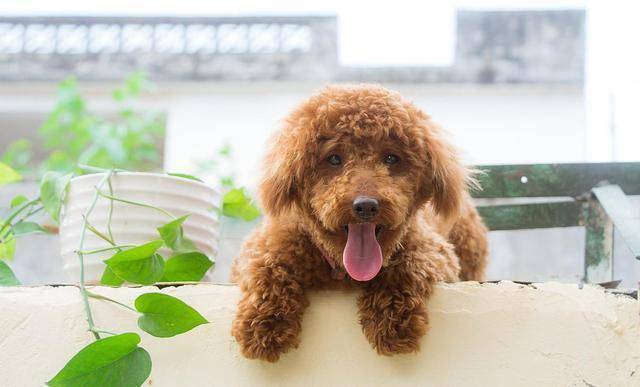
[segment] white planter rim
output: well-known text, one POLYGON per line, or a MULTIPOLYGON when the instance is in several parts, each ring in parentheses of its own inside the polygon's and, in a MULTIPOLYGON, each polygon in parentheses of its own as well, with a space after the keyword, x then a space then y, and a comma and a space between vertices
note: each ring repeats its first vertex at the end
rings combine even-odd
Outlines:
MULTIPOLYGON (((218 191, 214 189, 211 185, 200 181, 183 177, 170 175, 166 173, 144 172, 120 171, 115 171, 114 176, 136 177, 137 176, 162 178, 172 180, 179 181, 191 184, 207 189, 215 193, 216 196, 218 196, 218 191)), ((73 177, 71 180, 74 181, 79 181, 94 178, 98 176, 104 176, 107 172, 101 172, 97 173, 91 173, 73 177)))

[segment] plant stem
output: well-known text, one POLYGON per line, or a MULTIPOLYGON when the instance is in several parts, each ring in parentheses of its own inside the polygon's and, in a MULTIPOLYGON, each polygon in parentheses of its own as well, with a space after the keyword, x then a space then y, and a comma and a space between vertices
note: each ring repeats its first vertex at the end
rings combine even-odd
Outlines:
POLYGON ((108 171, 100 181, 96 187, 96 193, 89 208, 87 210, 83 216, 83 225, 80 237, 79 246, 76 253, 77 253, 80 263, 80 291, 82 296, 88 323, 89 329, 93 334, 96 340, 100 340, 100 336, 99 332, 92 331, 95 327, 93 317, 89 303, 88 297, 88 293, 85 287, 84 279, 85 275, 84 268, 84 256, 82 252, 84 248, 84 244, 87 228, 87 219, 93 211, 96 205, 99 195, 100 190, 107 180, 111 178, 113 171, 108 171))
POLYGON ((119 334, 115 333, 109 331, 98 329, 94 327, 95 328, 90 329, 91 332, 98 333, 98 334, 101 333, 110 335, 114 336, 119 334))
POLYGON ((111 200, 121 202, 132 205, 153 209, 162 213, 173 219, 177 219, 174 215, 163 209, 162 208, 147 204, 130 200, 121 199, 113 196, 112 195, 108 195, 98 190, 98 195, 111 200))
POLYGON ((18 223, 23 221, 30 217, 31 216, 43 210, 44 210, 44 206, 39 206, 41 207, 38 207, 34 210, 32 210, 26 215, 22 217, 18 223))
POLYGON ((130 248, 135 247, 138 245, 130 244, 126 244, 122 245, 114 245, 109 247, 92 250, 82 251, 78 252, 84 255, 89 255, 111 250, 119 250, 125 248, 130 248))
POLYGON ((105 296, 88 291, 87 290, 87 295, 92 298, 108 301, 116 304, 132 311, 136 313, 140 313, 138 311, 131 307, 125 304, 105 296))
POLYGON ((86 223, 87 224, 87 228, 91 231, 97 236, 109 243, 110 245, 114 246, 116 245, 114 241, 110 238, 106 236, 98 230, 92 225, 87 220, 86 223))
POLYGON ((106 173, 110 171, 115 172, 126 172, 126 170, 120 169, 107 169, 88 165, 84 164, 77 164, 77 167, 82 170, 87 172, 102 173, 106 173))
MULTIPOLYGON (((112 220, 114 209, 114 204, 113 200, 109 200, 109 212, 107 226, 107 230, 110 238, 114 245, 115 245, 115 240, 112 231, 112 220)), ((111 179, 108 180, 108 184, 109 192, 110 196, 114 196, 113 187, 111 180, 111 179)))
POLYGON ((34 210, 31 210, 30 212, 23 216, 12 225, 12 227, 14 227, 21 223, 25 221, 31 216, 39 212, 45 208, 42 206, 34 210))
POLYGON ((35 210, 30 211, 29 213, 23 216, 12 225, 6 225, 8 226, 12 226, 7 229, 3 226, 3 227, 0 231, 0 240, 4 243, 8 243, 16 239, 16 238, 15 234, 12 239, 6 240, 1 240, 8 235, 11 230, 11 228, 16 226, 23 222, 31 216, 44 209, 44 207, 40 207, 35 210), (5 228, 7 232, 5 234, 5 228))
POLYGON ((0 228, 0 235, 3 235, 2 234, 7 227, 11 225, 11 223, 21 212, 40 201, 40 200, 39 196, 38 198, 32 200, 25 203, 12 212, 2 224, 0 228))

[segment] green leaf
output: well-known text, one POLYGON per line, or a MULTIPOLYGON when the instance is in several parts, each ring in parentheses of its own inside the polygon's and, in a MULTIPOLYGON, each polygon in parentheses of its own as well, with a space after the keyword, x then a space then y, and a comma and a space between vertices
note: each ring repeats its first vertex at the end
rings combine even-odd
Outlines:
POLYGON ((180 244, 183 238, 183 233, 182 224, 185 222, 189 215, 186 215, 171 221, 166 224, 162 226, 157 228, 160 235, 165 244, 170 248, 175 251, 180 244))
POLYGON ((174 251, 192 251, 197 250, 193 242, 185 238, 182 224, 185 222, 189 215, 185 215, 170 222, 158 228, 157 229, 162 239, 167 246, 174 251))
POLYGON ((0 186, 22 180, 22 176, 16 171, 12 168, 6 164, 0 161, 0 186))
POLYGON ((146 285, 150 285, 158 281, 162 278, 164 271, 164 259, 156 252, 163 244, 163 240, 156 240, 140 246, 118 252, 110 258, 104 261, 117 277, 132 283, 146 285))
POLYGON ((29 199, 26 196, 22 195, 16 195, 12 200, 10 204, 10 207, 13 208, 17 207, 22 204, 26 203, 29 199))
POLYGON ((63 194, 73 175, 72 173, 67 174, 63 174, 56 172, 47 172, 43 177, 40 187, 40 197, 44 207, 54 220, 58 220, 61 207, 63 194))
POLYGON ((231 158, 232 148, 230 144, 225 144, 225 145, 221 147, 218 151, 218 155, 228 158, 231 158))
POLYGON ((65 152, 60 150, 55 150, 42 163, 40 168, 44 171, 52 171, 60 173, 67 173, 73 170, 76 163, 76 158, 65 152))
POLYGON ((21 171, 26 171, 29 167, 29 162, 31 158, 31 144, 29 140, 25 139, 20 139, 10 143, 5 150, 4 154, 2 156, 1 161, 10 166, 16 170, 21 171))
POLYGON ((104 271, 100 281, 100 283, 104 285, 117 287, 123 284, 124 280, 119 277, 107 266, 104 271))
POLYGON ((180 173, 167 173, 167 175, 184 178, 197 181, 199 182, 203 182, 201 179, 192 175, 180 173))
POLYGON ((0 286, 13 286, 20 285, 20 281, 16 277, 14 273, 6 263, 0 260, 0 286))
POLYGON ((188 252, 172 256, 165 264, 165 272, 162 281, 165 282, 192 281, 200 281, 211 267, 214 263, 204 254, 200 252, 188 252))
MULTIPOLYGON (((13 233, 11 227, 7 227, 2 231, 0 231, 0 260, 4 259, 9 260, 13 259, 15 253, 15 249, 16 241, 13 233)), ((4 224, 4 220, 0 217, 0 228, 1 230, 4 224)))
POLYGON ((34 222, 29 222, 23 221, 13 226, 12 229, 15 236, 36 233, 49 233, 49 231, 40 225, 34 222))
POLYGON ((235 185, 234 178, 231 176, 224 176, 220 178, 220 183, 223 187, 230 188, 234 186, 235 185))
POLYGON ((147 82, 146 78, 146 74, 142 71, 136 71, 129 76, 125 80, 124 87, 128 93, 134 96, 138 95, 145 87, 147 82))
POLYGON ((260 211, 254 204, 243 188, 236 189, 232 189, 225 194, 223 200, 223 215, 234 218, 240 218, 246 221, 250 221, 260 216, 260 211))
POLYGON ((9 234, 5 241, 0 241, 0 260, 4 259, 9 260, 13 259, 15 252, 15 244, 16 242, 14 237, 13 239, 13 234, 9 234))
POLYGON ((188 331, 199 325, 208 323, 208 321, 194 309, 182 301, 174 297, 160 293, 147 293, 138 297, 135 302, 135 308, 143 314, 138 320, 138 326, 146 332, 156 337, 171 337, 188 331))
POLYGON ((73 387, 95 386, 106 387, 134 387, 141 386, 150 375, 152 365, 150 356, 146 350, 137 346, 140 342, 140 336, 135 333, 126 333, 98 340, 86 346, 75 355, 54 378, 46 383, 50 386, 73 387))
POLYGON ((124 90, 119 88, 119 89, 114 90, 112 96, 115 101, 120 102, 124 101, 126 99, 126 95, 124 90))

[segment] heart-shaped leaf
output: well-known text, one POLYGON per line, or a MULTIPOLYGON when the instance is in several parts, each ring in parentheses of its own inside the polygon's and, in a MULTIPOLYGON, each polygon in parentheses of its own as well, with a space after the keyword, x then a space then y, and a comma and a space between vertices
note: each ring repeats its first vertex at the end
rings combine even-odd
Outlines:
POLYGON ((189 281, 200 281, 209 269, 214 263, 204 254, 200 252, 189 252, 176 255, 167 260, 165 264, 165 272, 162 281, 166 282, 189 281))
POLYGON ((16 242, 15 237, 14 239, 10 233, 7 238, 12 238, 4 241, 0 240, 0 260, 4 259, 8 260, 12 260, 15 254, 15 246, 16 242))
POLYGON ((4 262, 0 260, 0 286, 13 286, 20 285, 20 281, 16 278, 13 272, 8 265, 4 262))
POLYGON ((143 314, 138 321, 138 325, 141 329, 150 334, 157 337, 171 337, 188 331, 199 325, 208 323, 208 321, 194 309, 182 301, 174 297, 160 293, 147 293, 138 297, 135 302, 135 308, 143 314))
POLYGON ((0 161, 0 186, 22 180, 22 176, 16 171, 12 168, 6 164, 0 161))
POLYGON ((184 237, 184 232, 182 226, 188 217, 190 215, 185 215, 170 222, 162 226, 157 229, 162 239, 167 246, 174 251, 193 251, 197 249, 193 243, 184 237))
POLYGON ((22 204, 27 202, 29 200, 26 196, 22 195, 16 195, 12 200, 10 204, 10 207, 13 208, 17 207, 22 204))
POLYGON ((40 197, 44 207, 54 220, 58 220, 61 207, 63 194, 73 174, 63 174, 56 172, 50 171, 43 176, 40 187, 40 197))
POLYGON ((12 227, 15 236, 23 235, 27 234, 36 233, 49 233, 49 231, 40 225, 34 222, 21 222, 12 227))
POLYGON ((15 247, 16 241, 12 231, 10 227, 4 227, 4 231, 2 229, 4 225, 4 220, 0 217, 0 260, 4 259, 9 260, 13 259, 15 252, 15 247))
POLYGON ((150 375, 152 365, 150 356, 146 350, 137 346, 140 342, 140 336, 135 333, 125 333, 118 335, 101 339, 86 346, 75 355, 69 361, 59 373, 46 384, 50 386, 77 387, 90 386, 113 387, 140 387, 150 375))
POLYGON ((100 283, 104 285, 117 287, 123 284, 124 280, 119 277, 107 266, 104 271, 100 281, 100 283))
POLYGON ((232 189, 224 195, 222 205, 223 215, 234 218, 240 218, 246 221, 250 221, 260 216, 260 212, 243 188, 236 189, 232 189))
POLYGON ((164 271, 164 259, 156 252, 163 244, 163 240, 156 240, 140 246, 118 252, 110 258, 104 261, 117 277, 132 283, 146 285, 150 285, 158 281, 162 278, 164 271))

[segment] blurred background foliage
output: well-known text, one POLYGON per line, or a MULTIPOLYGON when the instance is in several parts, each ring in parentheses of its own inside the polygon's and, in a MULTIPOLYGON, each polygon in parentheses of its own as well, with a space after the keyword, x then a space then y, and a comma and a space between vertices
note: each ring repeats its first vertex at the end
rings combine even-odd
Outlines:
MULTIPOLYGON (((154 86, 140 70, 130 75, 112 92, 112 99, 117 108, 115 116, 95 114, 89 107, 88 100, 81 93, 76 79, 70 76, 58 85, 56 101, 54 107, 38 130, 39 144, 23 138, 10 143, 3 152, 0 161, 19 173, 26 179, 36 180, 49 171, 65 173, 72 172, 83 173, 77 166, 81 164, 108 169, 114 168, 142 172, 162 172, 163 162, 162 157, 166 127, 165 117, 161 113, 144 111, 135 106, 141 93, 153 90, 154 86), (46 155, 43 161, 37 163, 32 157, 35 146, 41 146, 46 155)), ((260 212, 246 189, 236 186, 233 168, 233 148, 227 143, 208 158, 198 163, 198 173, 208 173, 218 177, 218 185, 223 194, 221 211, 225 216, 250 221, 260 216, 260 212)))
POLYGON ((89 109, 87 99, 80 93, 77 81, 73 78, 67 78, 59 84, 55 106, 38 131, 43 149, 47 154, 46 159, 37 165, 32 161, 33 143, 25 139, 20 139, 9 144, 2 155, 2 161, 27 176, 34 177, 40 176, 47 171, 69 172, 74 170, 77 164, 85 164, 103 168, 117 168, 135 171, 156 171, 162 168, 161 150, 165 129, 165 121, 163 115, 157 112, 146 112, 135 109, 136 100, 142 92, 153 87, 147 80, 142 72, 136 72, 125 79, 122 85, 113 91, 112 98, 117 107, 117 116, 111 117, 98 115, 89 109))

